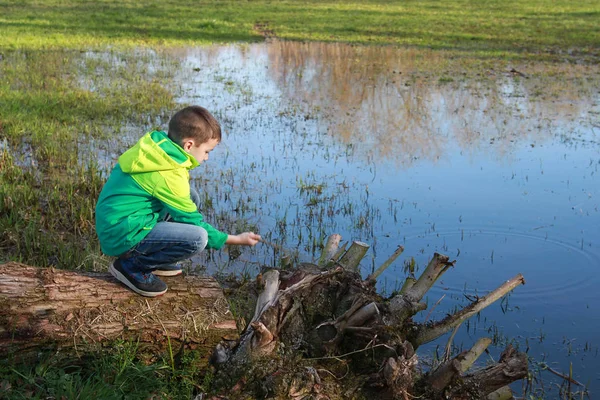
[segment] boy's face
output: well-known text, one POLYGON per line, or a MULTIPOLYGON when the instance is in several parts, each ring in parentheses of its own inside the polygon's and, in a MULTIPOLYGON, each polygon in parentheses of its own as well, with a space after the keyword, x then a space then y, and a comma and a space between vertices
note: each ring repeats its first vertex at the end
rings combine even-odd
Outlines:
POLYGON ((209 154, 220 142, 216 139, 212 139, 197 146, 193 139, 186 139, 183 144, 183 148, 187 153, 191 155, 196 159, 199 164, 201 164, 209 158, 209 154))

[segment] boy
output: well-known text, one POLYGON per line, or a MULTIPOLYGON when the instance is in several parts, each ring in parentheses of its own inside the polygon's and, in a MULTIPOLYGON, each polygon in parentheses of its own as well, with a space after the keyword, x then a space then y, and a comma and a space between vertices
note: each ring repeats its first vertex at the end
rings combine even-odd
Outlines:
POLYGON ((157 131, 147 133, 135 145, 120 156, 99 197, 96 207, 96 229, 103 253, 118 257, 108 269, 113 276, 132 290, 144 296, 154 297, 166 293, 167 285, 156 276, 171 276, 181 274, 181 267, 176 263, 200 252, 205 248, 220 249, 226 244, 248 245, 253 246, 261 240, 260 236, 250 231, 236 235, 229 235, 216 229, 206 222, 198 211, 199 195, 189 188, 189 171, 208 159, 210 153, 221 140, 221 127, 214 117, 203 107, 191 106, 178 111, 169 122, 168 133, 157 131))

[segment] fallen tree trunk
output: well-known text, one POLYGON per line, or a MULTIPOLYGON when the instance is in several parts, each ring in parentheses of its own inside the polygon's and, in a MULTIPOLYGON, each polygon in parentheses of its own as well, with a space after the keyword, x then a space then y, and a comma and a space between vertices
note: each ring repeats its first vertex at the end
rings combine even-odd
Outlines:
POLYGON ((376 293, 374 286, 376 277, 402 252, 401 248, 374 274, 363 280, 358 273, 360 260, 369 246, 356 241, 344 255, 334 249, 340 242, 340 236, 329 239, 318 265, 304 264, 294 272, 270 270, 263 273, 260 285, 254 288, 260 292, 253 316, 247 318, 250 322, 235 345, 222 344, 216 349, 217 371, 214 381, 213 398, 286 398, 299 399, 318 398, 447 399, 481 399, 494 398, 501 392, 504 397, 511 390, 505 386, 527 376, 527 358, 509 346, 498 363, 468 375, 464 375, 490 343, 490 339, 482 339, 470 350, 428 372, 418 369, 417 347, 442 335, 525 282, 520 274, 485 296, 441 321, 421 324, 415 323, 411 317, 427 307, 421 300, 438 279, 455 263, 437 252, 419 279, 410 278, 400 292, 391 298, 385 298, 376 293))
POLYGON ((59 270, 48 268, 43 269, 12 262, 0 266, 0 356, 5 357, 10 354, 21 357, 44 348, 59 348, 64 351, 85 352, 116 339, 139 341, 139 352, 151 358, 165 351, 169 345, 173 349, 179 349, 182 345, 201 350, 210 354, 223 335, 236 334, 236 326, 220 285, 212 278, 191 276, 167 278, 169 289, 166 294, 157 298, 144 298, 127 289, 107 273, 89 273, 59 270))

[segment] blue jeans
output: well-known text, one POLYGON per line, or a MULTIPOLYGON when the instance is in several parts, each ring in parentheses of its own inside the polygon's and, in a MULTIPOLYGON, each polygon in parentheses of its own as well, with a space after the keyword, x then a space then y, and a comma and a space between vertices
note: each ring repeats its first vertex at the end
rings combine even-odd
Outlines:
MULTIPOLYGON (((208 235, 205 229, 191 224, 173 222, 169 222, 170 216, 167 215, 163 221, 157 223, 146 237, 129 251, 119 257, 123 266, 133 272, 149 272, 163 266, 171 265, 183 260, 187 259, 200 252, 206 247, 208 239, 208 235)), ((191 192, 191 197, 198 208, 200 201, 198 193, 192 189, 191 192)))

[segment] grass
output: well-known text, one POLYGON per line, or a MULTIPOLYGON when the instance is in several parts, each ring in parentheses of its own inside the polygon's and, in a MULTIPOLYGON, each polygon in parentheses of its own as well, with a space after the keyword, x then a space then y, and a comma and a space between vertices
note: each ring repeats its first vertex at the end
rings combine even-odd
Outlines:
POLYGON ((113 1, 109 0, 87 1, 28 0, 0 2, 0 35, 4 49, 75 48, 84 49, 107 46, 171 45, 260 41, 267 35, 289 40, 335 41, 359 44, 390 44, 466 52, 481 57, 527 57, 542 58, 598 56, 600 4, 596 0, 569 1, 541 0, 527 1, 509 0, 473 1, 469 0, 435 1, 316 1, 223 1, 211 0, 195 3, 178 0, 113 1))
POLYGON ((54 265, 63 268, 92 268, 99 250, 94 230, 94 206, 104 179, 98 168, 96 154, 100 149, 92 147, 93 140, 117 135, 125 124, 160 118, 173 103, 172 91, 159 82, 163 77, 150 74, 134 54, 122 64, 116 64, 110 59, 82 58, 78 51, 62 50, 56 51, 7 52, 0 64, 0 107, 3 111, 0 120, 0 216, 0 260, 12 259, 40 266, 54 265))
POLYGON ((32 364, 14 363, 9 360, 0 360, 0 398, 5 399, 127 399, 191 399, 195 390, 202 389, 210 383, 210 375, 196 367, 198 361, 192 352, 186 352, 174 368, 167 359, 148 366, 136 358, 137 343, 120 341, 114 343, 110 352, 91 354, 77 360, 54 355, 50 356, 44 355, 32 364))

